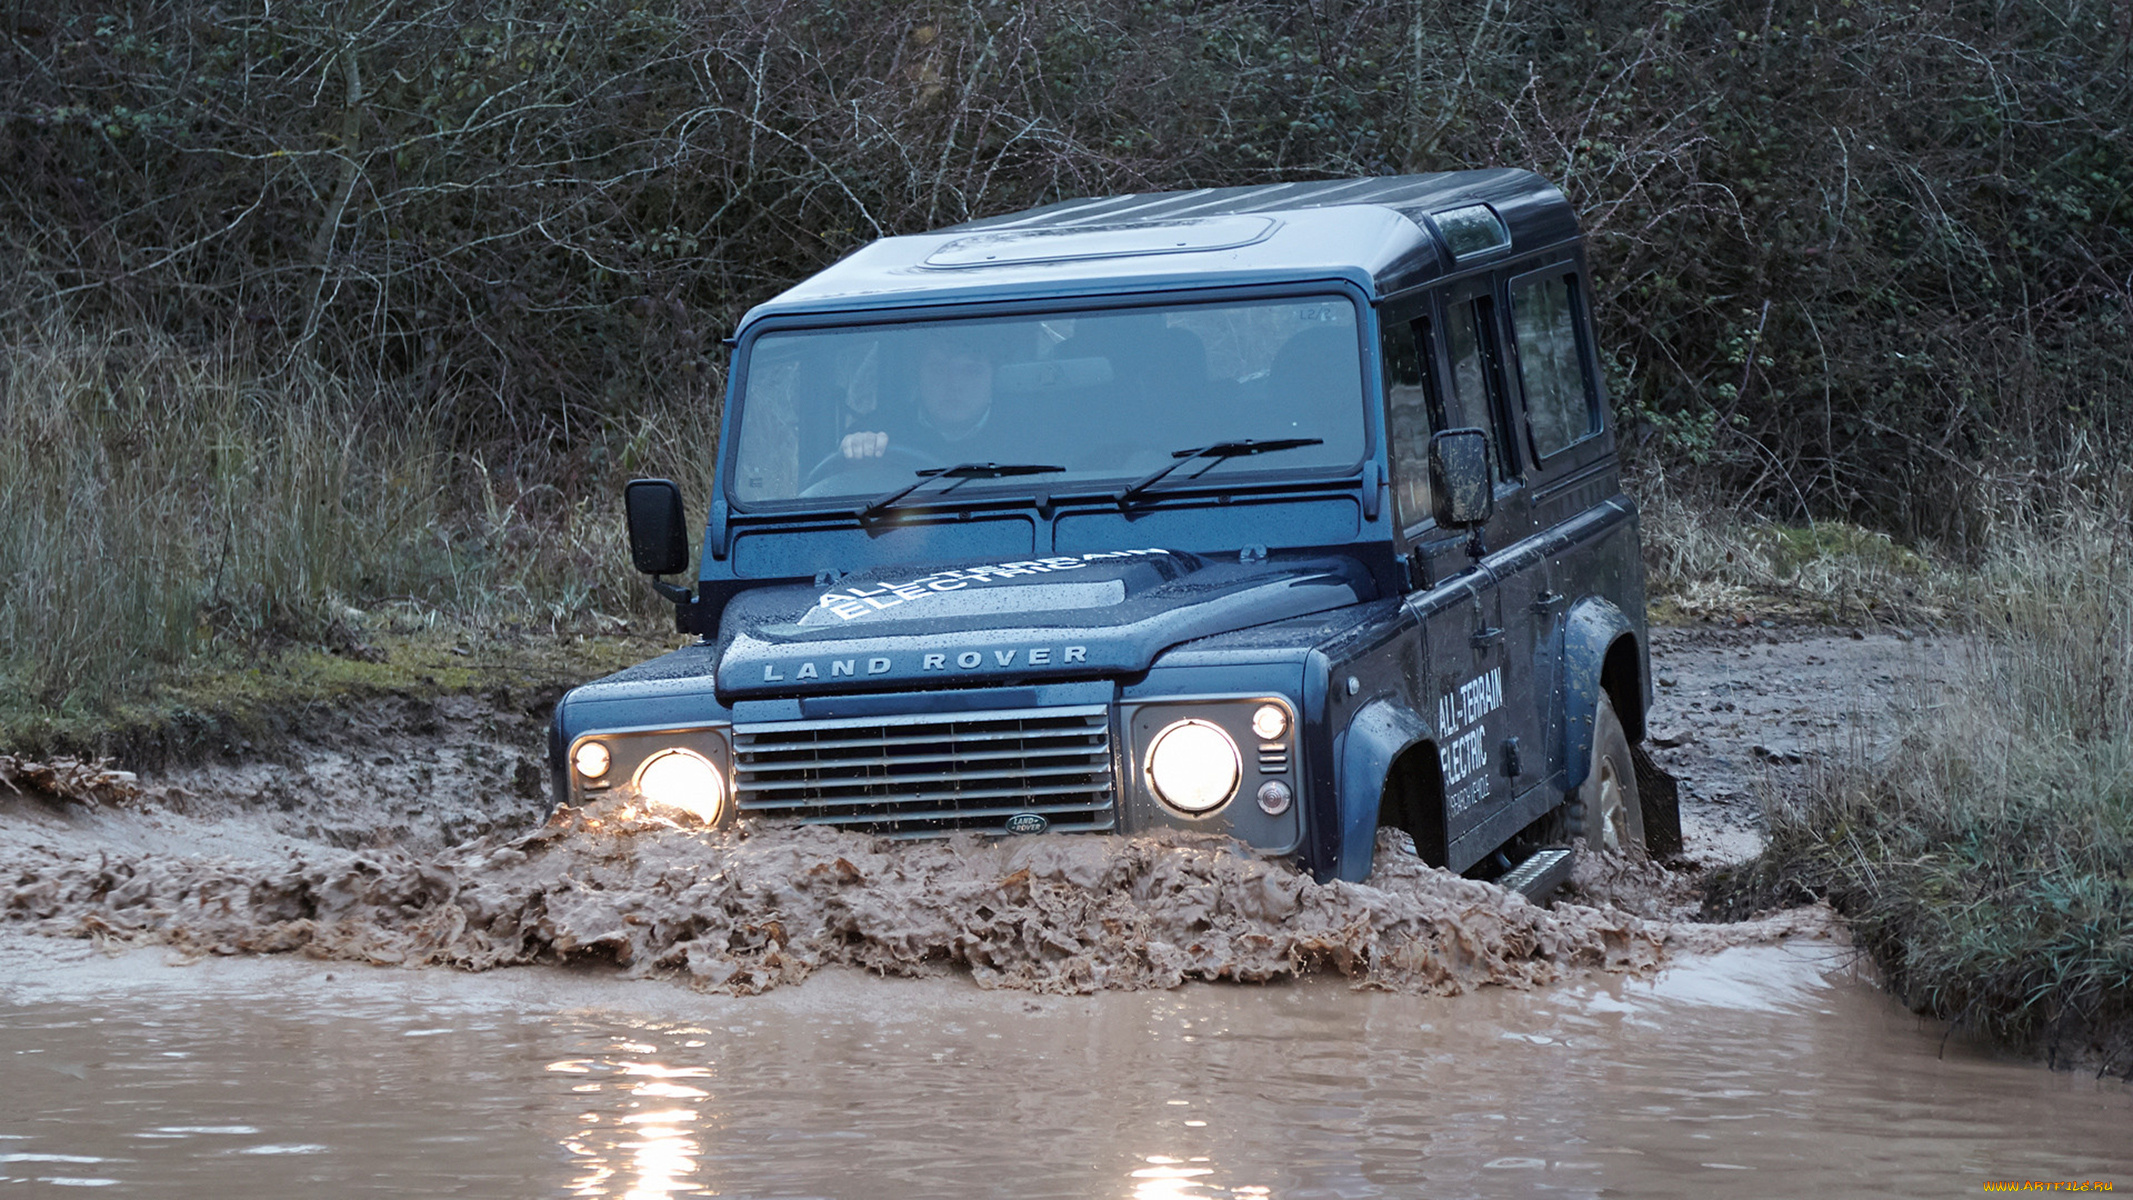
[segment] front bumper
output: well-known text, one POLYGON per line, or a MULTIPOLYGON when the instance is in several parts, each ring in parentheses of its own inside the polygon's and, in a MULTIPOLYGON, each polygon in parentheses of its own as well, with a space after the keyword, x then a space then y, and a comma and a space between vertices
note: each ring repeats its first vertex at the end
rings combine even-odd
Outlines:
POLYGON ((991 836, 1040 832, 1131 832, 1176 828, 1228 834, 1272 854, 1293 853, 1302 843, 1303 790, 1294 702, 1271 695, 1224 695, 938 713, 914 713, 586 731, 571 739, 562 757, 569 798, 580 806, 609 796, 635 802, 630 783, 639 767, 670 747, 686 748, 715 764, 730 796, 717 823, 745 818, 827 825, 893 838, 931 838, 967 831, 991 836), (1149 751, 1160 731, 1186 719, 1219 727, 1238 747, 1236 784, 1227 801, 1196 815, 1166 805, 1149 785, 1149 751), (602 779, 585 779, 570 767, 581 745, 597 740, 608 749, 611 762, 602 779), (1276 739, 1258 736, 1253 715, 1269 705, 1281 709, 1285 731, 1276 739))

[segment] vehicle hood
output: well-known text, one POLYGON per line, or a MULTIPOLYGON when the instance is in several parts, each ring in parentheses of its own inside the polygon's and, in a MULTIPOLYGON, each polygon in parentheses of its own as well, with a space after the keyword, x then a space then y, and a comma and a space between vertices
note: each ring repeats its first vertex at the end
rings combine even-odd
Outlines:
POLYGON ((1015 562, 978 562, 883 569, 841 577, 831 584, 754 589, 732 599, 723 613, 717 681, 721 694, 738 697, 981 685, 1018 680, 1132 674, 1145 671, 1165 649, 1194 639, 1373 600, 1376 589, 1362 564, 1344 557, 1242 562, 1155 549, 1054 556, 1015 562))

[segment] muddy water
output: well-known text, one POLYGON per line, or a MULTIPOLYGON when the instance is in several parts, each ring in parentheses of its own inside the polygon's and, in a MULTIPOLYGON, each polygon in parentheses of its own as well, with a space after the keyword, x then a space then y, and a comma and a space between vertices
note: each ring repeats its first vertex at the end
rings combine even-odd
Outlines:
POLYGON ((103 955, 81 943, 15 937, 0 943, 0 1182, 33 1195, 71 1185, 162 1196, 1260 1197, 1958 1194, 1998 1179, 2105 1179, 2133 1188, 2133 1096, 2123 1084, 1993 1060, 1939 1038, 1851 974, 1842 951, 1823 941, 1683 957, 1651 980, 1605 976, 1528 992, 1485 987, 1454 998, 1354 990, 1330 980, 1073 996, 978 990, 967 979, 887 980, 839 968, 760 997, 723 997, 597 972, 526 968, 472 975, 250 958, 174 965, 166 949, 103 955))
MULTIPOLYGON (((1315 885, 1217 844, 1046 838, 891 849, 821 831, 721 839, 590 812, 527 834, 504 745, 464 741, 480 714, 449 714, 447 743, 412 728, 314 754, 299 771, 266 763, 184 777, 156 802, 0 800, 0 1193, 189 1196, 1295 1197, 1957 1194, 1999 1179, 2102 1180, 2133 1188, 2133 1097, 2124 1085, 1992 1059, 1940 1038, 1851 974, 1821 909, 1736 925, 1682 924, 1694 879, 1630 873, 1584 881, 1575 903, 1542 910, 1386 851, 1368 884, 1315 885), (371 962, 471 969, 378 969, 371 962)), ((1756 788, 1808 758, 1858 710, 1841 683, 1864 672, 1890 687, 1920 670, 1913 646, 1847 639, 1782 644, 1687 636, 1659 648, 1661 748, 1681 776, 1692 852, 1715 863, 1754 849, 1756 788)))

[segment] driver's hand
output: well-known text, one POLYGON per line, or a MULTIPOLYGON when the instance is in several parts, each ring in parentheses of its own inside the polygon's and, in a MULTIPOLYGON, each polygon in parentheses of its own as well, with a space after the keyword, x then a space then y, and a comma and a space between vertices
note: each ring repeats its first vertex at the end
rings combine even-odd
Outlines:
POLYGON ((840 449, 844 458, 849 459, 873 458, 882 456, 888 446, 889 438, 887 433, 862 431, 849 434, 842 439, 840 449))

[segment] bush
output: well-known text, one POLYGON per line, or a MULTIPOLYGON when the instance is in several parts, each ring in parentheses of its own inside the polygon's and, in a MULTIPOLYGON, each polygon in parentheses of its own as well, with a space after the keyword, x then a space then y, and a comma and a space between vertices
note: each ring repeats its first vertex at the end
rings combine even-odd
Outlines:
MULTIPOLYGON (((2093 0, 2052 8, 1941 2, 1425 5, 1387 0, 1071 0, 1036 6, 961 0, 923 8, 872 0, 378 0, 54 2, 0 15, 0 307, 10 358, 1 424, 56 451, 9 461, 7 564, 39 582, 0 602, 0 671, 19 661, 54 695, 195 649, 213 634, 318 636, 331 596, 359 606, 403 596, 484 609, 524 601, 534 618, 632 602, 613 565, 612 485, 650 463, 700 482, 713 451, 724 369, 719 336, 751 305, 869 240, 1074 195, 1498 165, 1529 167, 1565 187, 1588 227, 1605 367, 1631 454, 1683 487, 1771 517, 1841 521, 1974 554, 1997 511, 2046 511, 2120 461, 2133 379, 2133 93, 2122 87, 2123 8, 2093 0)), ((1808 591, 1852 586, 1812 579, 1829 555, 1775 547, 1757 553, 1808 591)))

